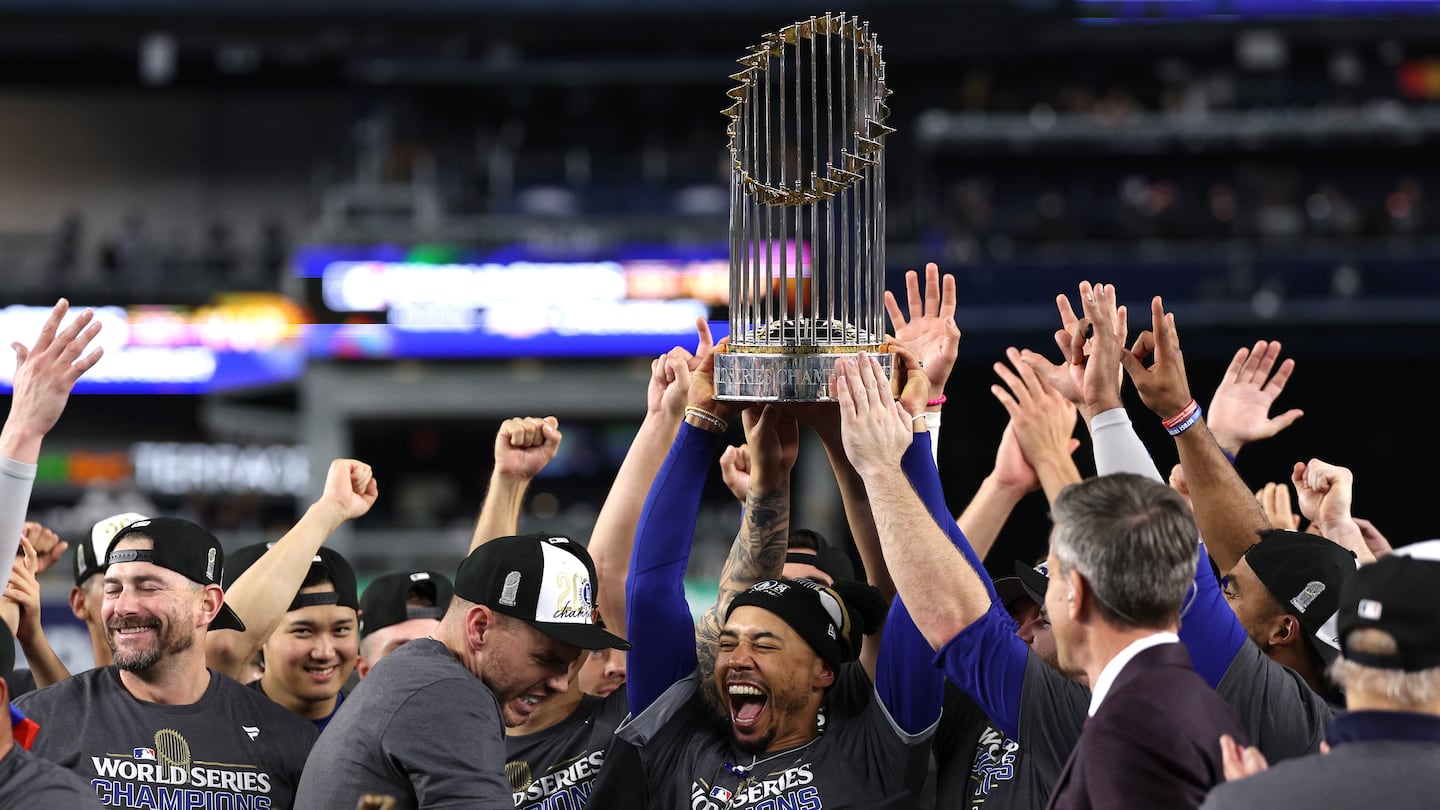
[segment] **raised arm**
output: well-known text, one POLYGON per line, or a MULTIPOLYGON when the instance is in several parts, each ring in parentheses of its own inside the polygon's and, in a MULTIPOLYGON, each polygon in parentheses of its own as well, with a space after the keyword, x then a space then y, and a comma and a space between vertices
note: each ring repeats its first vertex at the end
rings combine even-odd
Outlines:
MULTIPOLYGON (((10 409, 0 433, 0 560, 10 560, 15 556, 22 533, 42 442, 58 420, 79 377, 96 364, 103 355, 103 347, 83 354, 102 327, 90 309, 83 310, 70 324, 60 327, 69 309, 69 302, 62 297, 52 309, 34 344, 28 347, 18 342, 10 344, 16 354, 10 409)), ((0 564, 0 591, 8 581, 12 567, 0 564)))
POLYGON ((1300 510, 1323 537, 1355 553, 1359 564, 1374 562, 1375 555, 1364 537, 1360 526, 1351 513, 1353 485, 1353 472, 1347 468, 1312 458, 1309 462, 1296 462, 1292 472, 1292 479, 1297 495, 1300 510))
POLYGON ((236 679, 282 620, 289 604, 301 587, 315 554, 332 533, 343 524, 368 512, 378 496, 378 488, 369 465, 353 459, 336 459, 330 463, 322 493, 294 526, 235 580, 225 594, 225 601, 240 617, 247 627, 244 631, 222 631, 206 633, 206 658, 208 667, 236 679))
POLYGON ((677 383, 669 361, 672 356, 682 363, 689 363, 694 357, 687 350, 677 348, 653 361, 651 378, 647 388, 647 411, 604 501, 592 532, 588 549, 595 563, 599 580, 597 603, 600 612, 611 632, 626 638, 625 596, 627 575, 637 526, 646 495, 683 421, 687 394, 677 383))
POLYGON ((750 473, 741 528, 722 568, 716 602, 696 622, 696 652, 702 680, 713 676, 723 618, 732 599, 757 582, 778 577, 782 574, 790 529, 790 475, 798 455, 798 425, 794 417, 777 405, 756 405, 742 413, 750 462, 750 473))
POLYGON ((555 416, 542 417, 513 417, 502 422, 495 440, 492 474, 467 553, 493 538, 516 534, 523 500, 532 480, 557 454, 562 438, 555 416))
POLYGON ((684 593, 684 574, 689 561, 704 483, 728 421, 739 413, 735 405, 714 400, 713 351, 706 349, 697 357, 698 364, 693 373, 684 359, 671 358, 668 362, 681 391, 687 392, 687 416, 648 491, 637 526, 626 586, 626 628, 631 645, 626 685, 632 714, 638 715, 672 684, 692 672, 697 664, 694 623, 684 593))
POLYGON ((1220 447, 1232 461, 1246 444, 1272 437, 1292 424, 1304 414, 1300 409, 1291 409, 1273 418, 1269 415, 1275 401, 1283 391, 1295 367, 1295 361, 1288 358, 1276 365, 1281 352, 1281 342, 1260 340, 1252 348, 1242 347, 1238 349, 1216 389, 1206 413, 1207 424, 1220 447))
POLYGON ((1067 297, 1061 294, 1056 300, 1063 327, 1054 334, 1063 357, 1062 363, 1052 364, 1039 354, 1028 350, 1022 352, 1022 360, 1040 373, 1044 380, 1075 404, 1084 417, 1092 439, 1097 473, 1133 472, 1159 481, 1163 479, 1146 449, 1135 433, 1123 406, 1119 385, 1124 377, 1119 363, 1128 329, 1128 308, 1118 305, 1114 286, 1083 281, 1079 286, 1083 318, 1077 317, 1067 297))
MULTIPOLYGON (((1223 574, 1228 574, 1251 544, 1257 543, 1260 533, 1272 527, 1258 500, 1235 470, 1209 430, 1202 413, 1196 405, 1193 418, 1182 419, 1172 430, 1198 527, 1210 555, 1223 574)), ((1185 413, 1193 403, 1173 314, 1165 311, 1160 296, 1151 301, 1152 328, 1143 332, 1121 360, 1146 407, 1166 421, 1185 413)))
POLYGON ((1042 488, 1049 503, 1064 486, 1082 479, 1071 455, 1080 443, 1073 435, 1078 413, 1075 405, 1050 386, 1035 370, 1020 359, 1020 353, 1012 347, 1005 354, 1015 369, 997 361, 993 367, 1003 384, 991 385, 991 392, 1006 409, 1010 419, 999 443, 992 472, 983 479, 975 495, 956 521, 981 560, 986 557, 1015 506, 1028 493, 1042 488))
POLYGON ((38 554, 28 539, 21 538, 21 555, 15 557, 12 576, 4 591, 3 603, 0 607, 0 615, 14 630, 15 638, 19 641, 37 688, 42 688, 69 677, 70 673, 48 642, 41 621, 40 587, 36 576, 39 571, 38 554))
POLYGON ((932 458, 938 463, 939 432, 947 382, 957 358, 961 333, 955 320, 956 290, 954 275, 947 273, 942 277, 936 263, 926 263, 923 295, 920 288, 918 272, 911 270, 905 273, 908 312, 902 312, 894 294, 887 290, 884 295, 885 307, 891 323, 893 337, 919 358, 929 384, 926 405, 926 428, 930 433, 932 458))

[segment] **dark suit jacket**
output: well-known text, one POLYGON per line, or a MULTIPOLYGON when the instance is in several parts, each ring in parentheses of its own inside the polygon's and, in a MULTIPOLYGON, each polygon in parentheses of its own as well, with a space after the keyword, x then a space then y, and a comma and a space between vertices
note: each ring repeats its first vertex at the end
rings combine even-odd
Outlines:
POLYGON ((1199 807, 1210 788, 1224 780, 1219 737, 1226 732, 1242 742, 1248 742, 1237 712, 1193 671, 1189 655, 1181 644, 1169 643, 1143 650, 1122 669, 1095 716, 1088 718, 1076 746, 1059 777, 1048 804, 1049 810, 1176 810, 1199 807))

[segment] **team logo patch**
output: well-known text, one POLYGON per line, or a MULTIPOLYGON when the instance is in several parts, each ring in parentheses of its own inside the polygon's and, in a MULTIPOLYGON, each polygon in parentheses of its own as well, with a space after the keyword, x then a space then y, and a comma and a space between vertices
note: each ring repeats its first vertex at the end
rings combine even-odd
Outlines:
POLYGON ((1363 619, 1371 621, 1376 621, 1380 619, 1383 611, 1383 606, 1381 602, 1369 599, 1361 599, 1357 606, 1357 613, 1363 619))
POLYGON ((148 761, 152 761, 156 760, 156 752, 154 748, 139 747, 133 749, 133 758, 137 760, 148 761))
POLYGON ((709 793, 709 797, 728 803, 733 795, 731 791, 721 786, 714 786, 709 793))
POLYGON ((514 607, 517 601, 518 589, 520 585, 521 575, 519 571, 511 571, 506 577, 502 589, 502 593, 498 600, 500 604, 509 607, 514 607))
POLYGON ((1304 613, 1316 599, 1325 591, 1326 587, 1324 583, 1319 581, 1309 581, 1302 591, 1290 600, 1291 603, 1299 612, 1304 613))

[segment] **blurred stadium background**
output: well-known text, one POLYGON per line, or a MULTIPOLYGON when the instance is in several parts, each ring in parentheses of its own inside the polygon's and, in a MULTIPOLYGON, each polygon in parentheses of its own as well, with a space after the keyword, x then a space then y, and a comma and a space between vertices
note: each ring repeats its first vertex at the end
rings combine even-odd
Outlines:
MULTIPOLYGON (((837 10, 783 0, 350 0, 0 0, 0 338, 27 341, 57 296, 102 310, 108 352, 47 442, 30 515, 72 540, 121 509, 188 516, 212 528, 229 547, 277 537, 315 496, 329 458, 352 455, 374 465, 383 495, 372 513, 334 539, 365 578, 404 564, 454 568, 485 490, 495 429, 506 416, 556 414, 566 434, 562 453, 533 488, 522 525, 586 535, 640 418, 649 359, 678 343, 693 347, 693 317, 725 318, 727 208, 723 95, 744 46, 796 19, 837 10)), ((957 513, 990 466, 1005 414, 987 391, 1007 345, 1053 354, 1054 298, 1084 279, 1113 282, 1134 312, 1160 293, 1178 316, 1195 396, 1205 402, 1236 347, 1278 338, 1299 367, 1279 406, 1308 412, 1292 430, 1243 452, 1238 466, 1251 485, 1287 480, 1292 462, 1318 457, 1356 471, 1355 509, 1398 544, 1435 536, 1433 464, 1440 432, 1423 407, 1440 352, 1440 1, 1406 0, 878 0, 844 7, 870 21, 885 50, 897 133, 888 139, 888 288, 931 259, 960 282, 961 357, 948 387, 941 454, 948 495, 957 513)), ((798 465, 795 524, 844 534, 824 453, 814 450, 798 465)), ((740 511, 716 476, 706 494, 692 574, 712 582, 740 511)), ((1046 517, 1038 494, 1022 504, 991 560, 997 568, 1043 553, 1046 517)), ((1164 471, 1176 460, 1169 437, 1142 415, 1137 423, 1164 471)), ((67 566, 46 576, 60 624, 67 566)), ((0 356, 0 384, 14 363, 0 356)))

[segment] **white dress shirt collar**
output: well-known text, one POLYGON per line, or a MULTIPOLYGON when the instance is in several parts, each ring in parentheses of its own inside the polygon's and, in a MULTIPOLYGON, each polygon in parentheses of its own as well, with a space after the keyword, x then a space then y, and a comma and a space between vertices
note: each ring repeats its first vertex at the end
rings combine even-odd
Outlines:
POLYGON ((1092 689, 1092 698, 1089 705, 1088 716, 1094 716, 1107 695, 1115 680, 1127 664, 1138 654, 1146 649, 1167 643, 1179 643, 1179 637, 1173 632, 1159 632, 1132 642, 1113 657, 1102 669, 1092 689))

